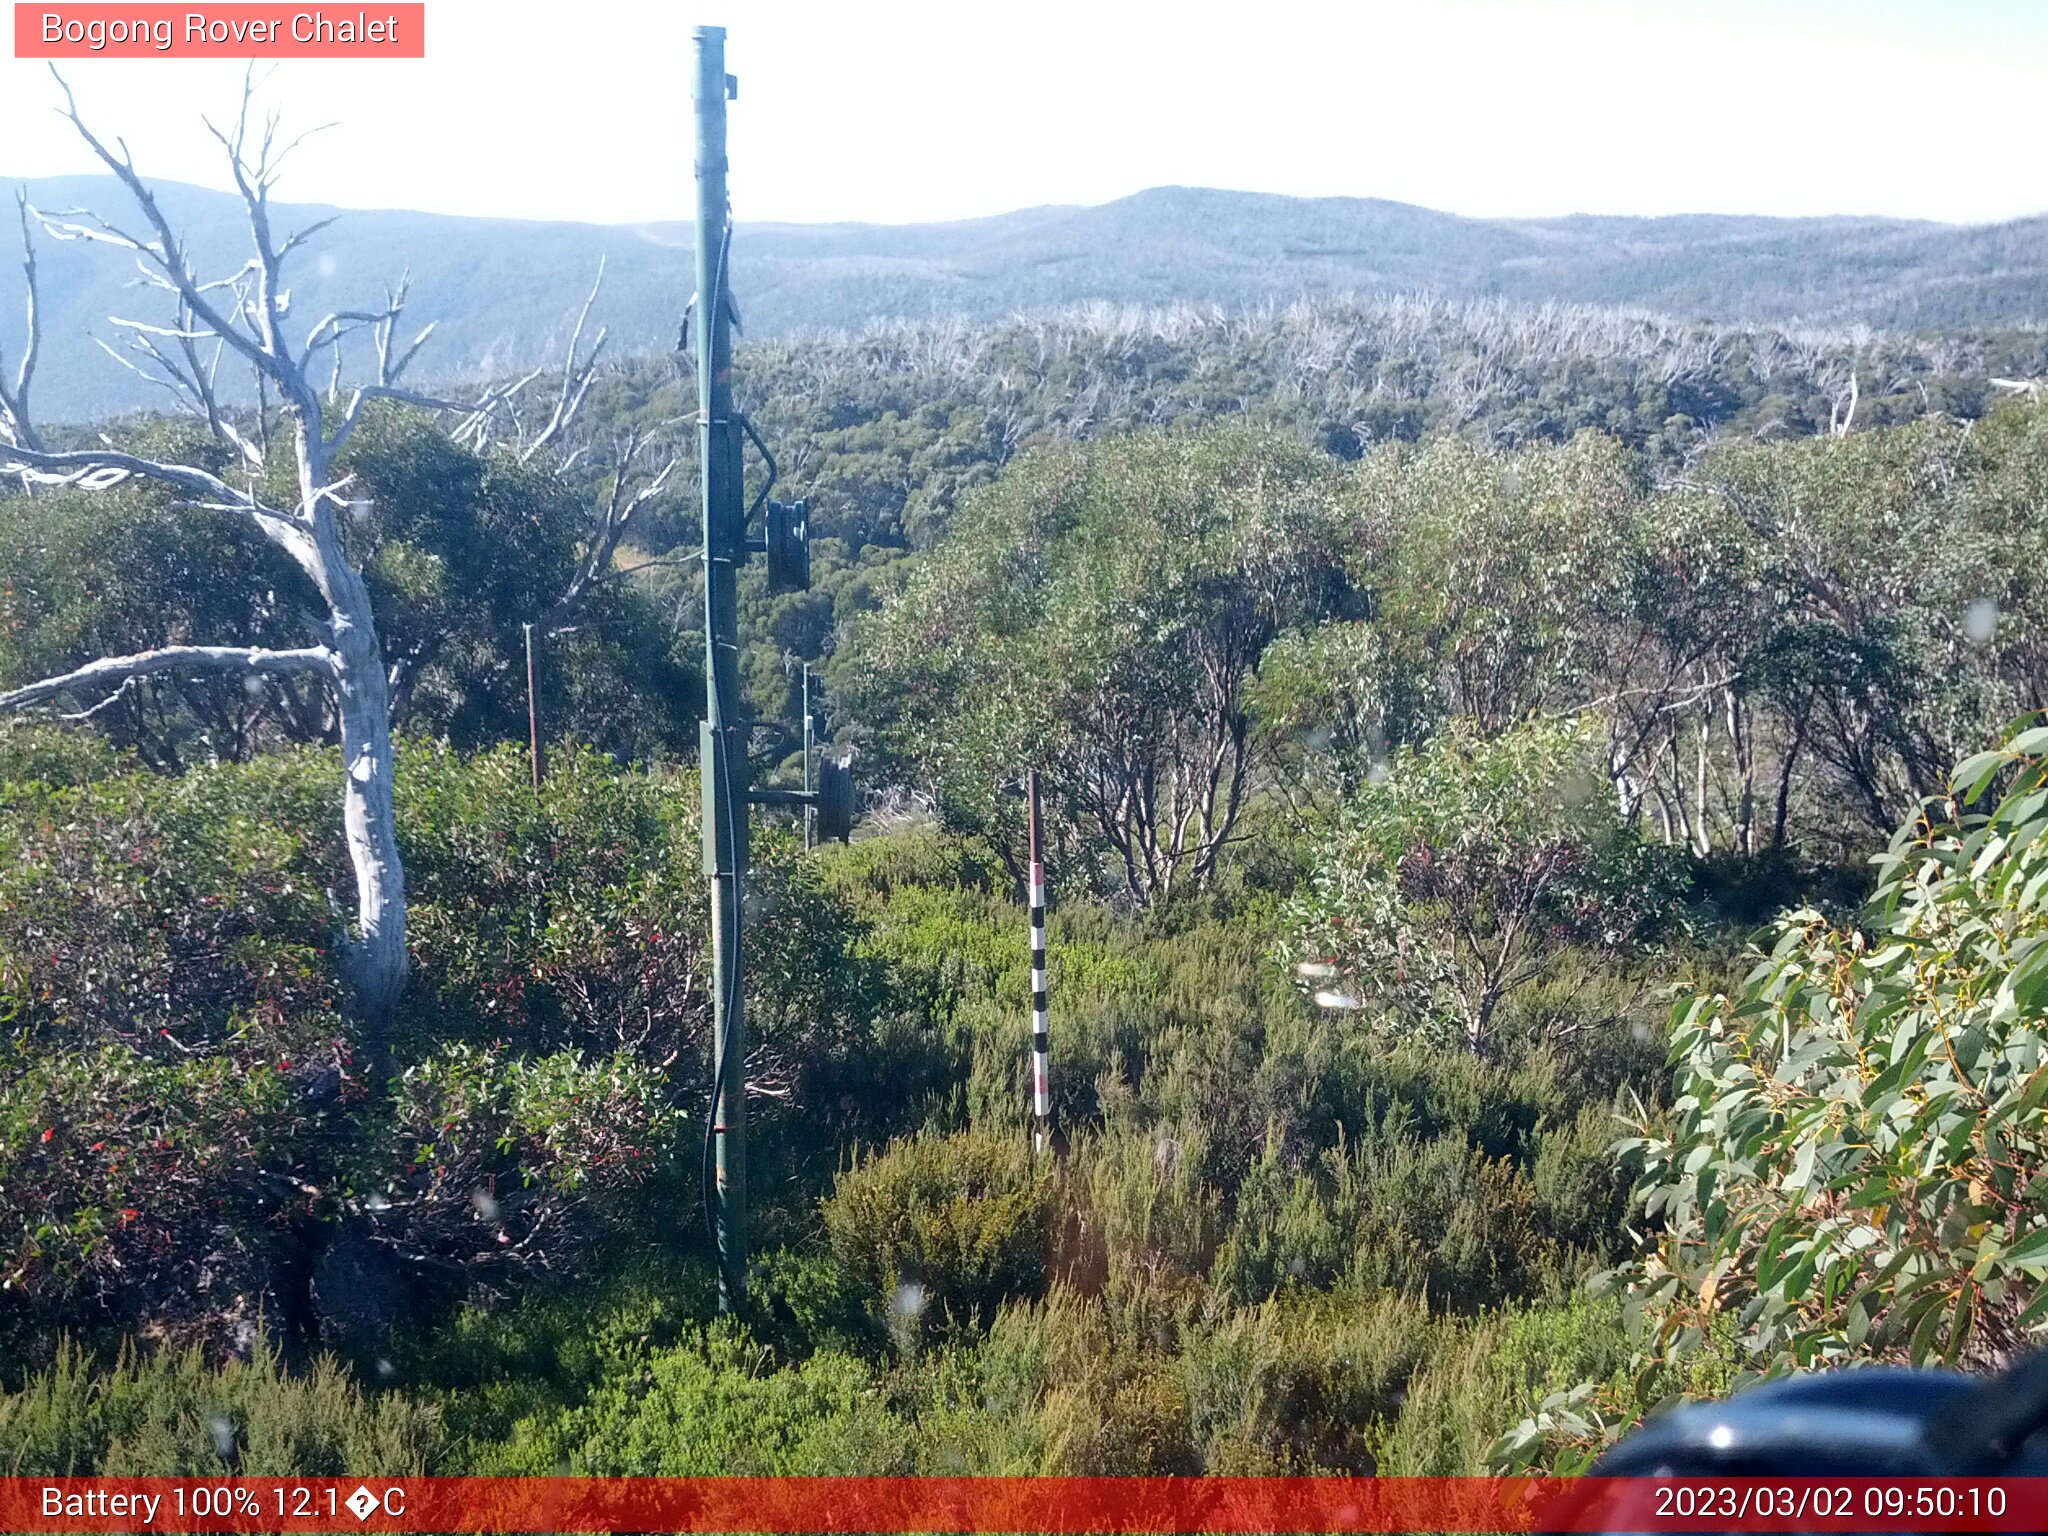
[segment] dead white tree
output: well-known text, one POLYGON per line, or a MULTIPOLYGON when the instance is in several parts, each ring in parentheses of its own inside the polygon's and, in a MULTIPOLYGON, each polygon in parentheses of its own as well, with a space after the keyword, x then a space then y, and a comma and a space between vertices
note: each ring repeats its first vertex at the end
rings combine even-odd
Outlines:
POLYGON ((556 635, 572 625, 578 613, 597 588, 647 569, 685 563, 672 558, 651 556, 626 567, 618 564, 618 552, 639 513, 663 494, 683 460, 679 450, 663 444, 661 433, 636 427, 617 434, 610 443, 595 508, 595 520, 565 590, 541 625, 542 632, 556 635))
POLYGON ((539 366, 495 392, 455 430, 455 439, 480 452, 495 444, 523 464, 539 465, 552 458, 551 473, 565 481, 580 474, 596 483, 593 521, 561 596, 533 629, 548 638, 569 631, 586 602, 600 587, 643 570, 685 562, 656 556, 627 567, 617 566, 617 553, 639 514, 663 495, 684 460, 675 433, 685 418, 665 420, 652 427, 633 425, 600 443, 582 431, 581 414, 600 367, 609 332, 602 324, 591 334, 590 320, 601 294, 606 264, 601 258, 594 283, 571 327, 558 381, 544 415, 529 415, 524 406, 525 393, 549 371, 539 366))
POLYGON ((1857 367, 1852 363, 1848 385, 1844 392, 1830 402, 1830 435, 1836 437, 1846 436, 1852 429, 1860 397, 1860 383, 1857 367))
POLYGON ((326 611, 306 616, 313 643, 293 650, 184 645, 100 660, 0 695, 0 710, 117 692, 139 678, 162 673, 310 677, 333 692, 343 760, 343 823, 356 886, 355 920, 342 948, 371 1059, 380 1060, 407 974, 405 878, 395 832, 390 682, 363 573, 349 558, 339 520, 348 504, 333 465, 368 407, 381 399, 473 417, 488 401, 461 406, 410 391, 401 379, 433 327, 401 342, 404 284, 388 294, 384 307, 328 313, 295 346, 285 333, 290 303, 284 265, 326 221, 279 238, 272 224, 270 193, 295 141, 280 145, 277 114, 252 124, 253 82, 247 82, 232 132, 206 125, 220 141, 247 212, 253 255, 237 272, 203 281, 121 139, 110 148, 87 126, 60 75, 64 116, 135 202, 142 222, 133 233, 84 209, 47 215, 21 204, 30 323, 15 379, 0 395, 0 470, 28 485, 101 490, 136 478, 168 486, 184 504, 238 514, 285 552, 312 583, 326 611), (169 324, 111 317, 130 342, 123 363, 160 385, 206 422, 231 452, 236 468, 224 474, 121 452, 108 444, 60 449, 34 423, 27 403, 41 346, 31 214, 49 238, 95 242, 133 253, 145 284, 170 296, 177 317, 169 324), (222 361, 238 363, 255 376, 253 431, 237 426, 216 385, 222 361), (374 377, 343 392, 339 387, 341 344, 354 335, 369 339, 375 354, 374 377), (274 446, 286 441, 293 459, 294 495, 270 501, 264 488, 274 446), (333 367, 336 386, 325 401, 312 379, 322 365, 333 367))
MULTIPOLYGON (((604 282, 606 263, 601 257, 592 290, 583 303, 571 331, 559 386, 547 418, 533 423, 526 414, 523 401, 527 389, 548 372, 545 363, 507 384, 479 403, 453 434, 456 440, 480 452, 502 436, 518 461, 530 464, 563 439, 575 423, 595 379, 609 329, 600 325, 586 351, 582 341, 604 282)), ((554 469, 563 475, 573 469, 582 452, 572 448, 563 452, 554 469)))

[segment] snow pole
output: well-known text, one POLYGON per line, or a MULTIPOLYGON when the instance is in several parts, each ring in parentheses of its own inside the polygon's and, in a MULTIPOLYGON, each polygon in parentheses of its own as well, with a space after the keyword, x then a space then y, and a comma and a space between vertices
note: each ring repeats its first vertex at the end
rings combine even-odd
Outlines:
POLYGON ((1031 960, 1032 1056, 1032 1107, 1035 1151, 1042 1154, 1050 1147, 1051 1116, 1046 925, 1046 890, 1040 831, 1040 796, 1038 771, 1033 769, 1028 772, 1028 811, 1029 909, 1031 960))

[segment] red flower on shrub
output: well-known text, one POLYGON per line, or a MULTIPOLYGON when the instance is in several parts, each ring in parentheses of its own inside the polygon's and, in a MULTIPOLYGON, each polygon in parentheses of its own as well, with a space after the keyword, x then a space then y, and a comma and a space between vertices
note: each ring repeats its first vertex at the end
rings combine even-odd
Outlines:
POLYGON ((46 1144, 50 1142, 54 1137, 54 1128, 46 1128, 41 1137, 41 1141, 46 1144))
POLYGON ((139 1218, 140 1212, 136 1207, 122 1208, 121 1216, 124 1223, 131 1222, 139 1218))

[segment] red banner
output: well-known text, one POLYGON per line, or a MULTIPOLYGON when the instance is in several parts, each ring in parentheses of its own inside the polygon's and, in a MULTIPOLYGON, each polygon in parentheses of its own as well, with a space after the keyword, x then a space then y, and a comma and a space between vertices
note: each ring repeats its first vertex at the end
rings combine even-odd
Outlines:
POLYGON ((422 0, 357 7, 248 3, 197 4, 25 3, 14 4, 14 50, 16 58, 164 58, 187 57, 272 58, 423 58, 425 54, 425 5, 422 0))
POLYGON ((2048 1478, 1954 1479, 1693 1478, 1689 1479, 1161 1478, 656 1478, 42 1479, 0 1478, 0 1529, 21 1532, 135 1531, 596 1532, 1055 1532, 1059 1533, 1498 1532, 1850 1532, 2040 1531, 2048 1528, 2048 1478))

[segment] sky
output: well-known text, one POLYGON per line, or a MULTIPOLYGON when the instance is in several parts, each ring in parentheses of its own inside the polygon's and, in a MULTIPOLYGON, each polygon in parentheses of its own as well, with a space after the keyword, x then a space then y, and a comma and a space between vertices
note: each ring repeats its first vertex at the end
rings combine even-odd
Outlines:
MULTIPOLYGON (((1199 0, 839 0, 428 0, 427 58, 417 61, 289 61, 266 66, 265 94, 293 128, 336 122, 296 153, 280 199, 479 215, 627 222, 690 216, 690 30, 700 22, 728 28, 728 67, 742 82, 729 130, 735 217, 751 220, 917 222, 971 217, 1049 203, 1098 204, 1158 184, 1200 185, 1311 196, 1378 196, 1476 216, 1706 212, 1806 215, 1855 212, 1980 222, 2048 211, 2040 86, 2048 77, 2048 0, 1263 0, 1226 6, 1199 0)), ((66 63, 88 122, 127 138, 147 176, 225 187, 219 151, 199 119, 233 111, 241 65, 176 57, 66 63)), ((0 180, 96 169, 52 106, 57 93, 41 62, 0 58, 0 180)))

